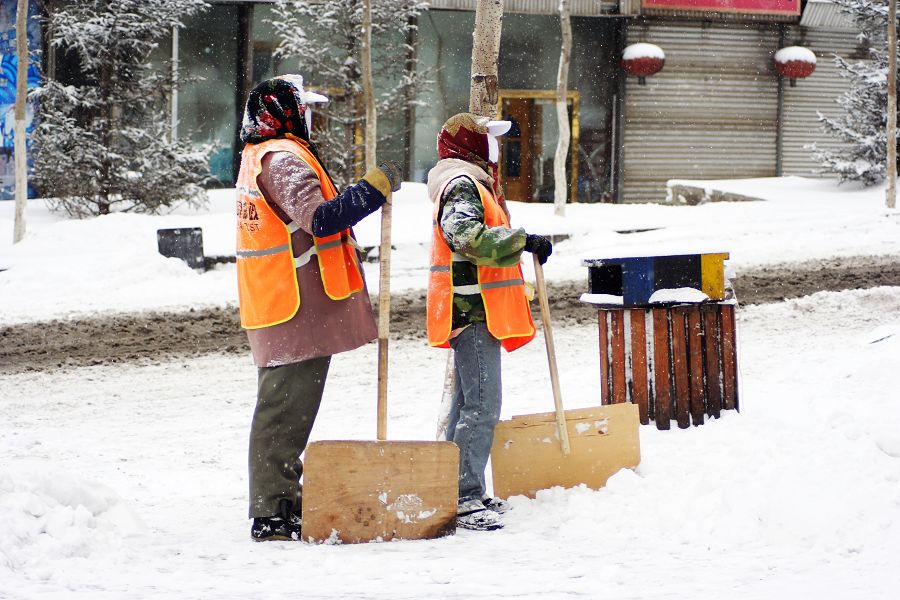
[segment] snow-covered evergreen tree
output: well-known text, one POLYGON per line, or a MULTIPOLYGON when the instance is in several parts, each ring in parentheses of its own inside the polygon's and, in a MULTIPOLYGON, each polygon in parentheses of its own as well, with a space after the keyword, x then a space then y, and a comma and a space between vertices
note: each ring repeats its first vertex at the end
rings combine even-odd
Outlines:
POLYGON ((851 16, 860 30, 860 40, 869 50, 869 61, 848 61, 840 57, 835 59, 843 73, 850 81, 850 89, 836 100, 845 111, 839 118, 831 119, 820 114, 819 119, 826 131, 844 142, 844 146, 837 150, 816 150, 813 156, 829 171, 839 174, 842 181, 857 180, 868 186, 882 181, 886 176, 887 70, 888 59, 886 37, 888 7, 887 0, 833 0, 842 10, 851 16))
MULTIPOLYGON (((364 141, 363 136, 365 115, 360 58, 363 0, 331 0, 324 2, 277 0, 274 11, 278 15, 271 23, 279 38, 278 56, 296 62, 288 69, 302 75, 310 88, 320 91, 329 97, 330 103, 315 106, 314 112, 322 115, 328 124, 327 128, 313 128, 313 141, 317 143, 330 172, 339 188, 351 182, 364 163, 364 141)), ((407 43, 407 35, 415 29, 414 18, 427 9, 427 2, 415 0, 378 0, 372 2, 372 66, 376 97, 376 111, 380 122, 390 121, 401 122, 405 108, 422 104, 417 99, 417 92, 428 84, 428 73, 416 72, 414 61, 407 61, 411 50, 407 43)), ((378 144, 397 136, 397 128, 378 127, 378 144)))
POLYGON ((46 22, 50 50, 73 54, 79 69, 78 85, 47 78, 37 90, 39 104, 39 123, 33 135, 35 183, 53 207, 75 216, 103 214, 113 211, 154 212, 180 202, 195 204, 205 201, 204 183, 208 182, 210 146, 195 147, 186 139, 171 139, 170 117, 166 102, 174 86, 168 65, 151 63, 150 56, 158 43, 186 18, 208 7, 202 0, 78 0, 53 9, 46 22))

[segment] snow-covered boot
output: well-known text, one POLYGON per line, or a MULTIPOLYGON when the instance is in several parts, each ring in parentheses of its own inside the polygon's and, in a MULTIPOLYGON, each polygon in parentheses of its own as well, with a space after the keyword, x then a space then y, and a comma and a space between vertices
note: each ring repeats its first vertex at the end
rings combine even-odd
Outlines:
POLYGON ((485 507, 499 514, 504 514, 512 509, 511 505, 505 500, 495 497, 485 496, 482 501, 485 507))
POLYGON ((266 517, 254 518, 251 530, 251 538, 255 541, 299 541, 301 537, 301 529, 302 521, 299 515, 292 512, 290 500, 282 499, 279 505, 279 514, 266 517))
POLYGON ((498 513, 485 507, 484 503, 480 500, 474 499, 459 503, 458 507, 457 522, 457 527, 465 529, 481 531, 488 531, 500 529, 504 526, 502 519, 498 513))

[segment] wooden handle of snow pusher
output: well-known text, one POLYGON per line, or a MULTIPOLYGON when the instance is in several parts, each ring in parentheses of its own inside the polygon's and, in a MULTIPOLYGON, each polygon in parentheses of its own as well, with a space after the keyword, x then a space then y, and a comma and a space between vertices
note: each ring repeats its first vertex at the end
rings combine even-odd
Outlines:
POLYGON ((535 276, 540 308, 542 324, 546 345, 556 416, 558 431, 562 450, 564 455, 569 455, 571 451, 559 384, 558 373, 550 316, 549 306, 542 266, 537 255, 533 255, 535 276))
POLYGON ((391 297, 390 292, 390 265, 392 206, 389 202, 381 206, 381 240, 379 254, 380 273, 379 278, 378 347, 378 387, 377 410, 377 440, 386 440, 387 414, 388 353, 390 314, 391 297))

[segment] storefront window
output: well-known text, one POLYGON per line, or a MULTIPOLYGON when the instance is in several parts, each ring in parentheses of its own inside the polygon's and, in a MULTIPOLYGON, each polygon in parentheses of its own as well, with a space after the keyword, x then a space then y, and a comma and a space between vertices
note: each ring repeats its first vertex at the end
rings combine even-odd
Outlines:
POLYGON ((236 125, 235 93, 238 38, 238 8, 214 4, 210 9, 187 21, 179 36, 179 64, 181 72, 191 76, 200 76, 202 80, 187 84, 179 93, 179 135, 187 135, 199 143, 216 143, 216 148, 211 158, 210 167, 214 177, 225 185, 231 185, 234 180, 233 159, 236 125))
MULTIPOLYGON (((499 114, 516 122, 516 128, 501 143, 501 169, 504 173, 507 197, 514 200, 553 201, 553 163, 558 136, 554 95, 559 58, 560 32, 558 16, 506 14, 503 21, 499 69, 501 105, 499 114)), ((613 19, 593 18, 572 18, 573 44, 569 77, 569 116, 573 142, 567 162, 568 182, 576 188, 570 196, 582 201, 611 200, 612 111, 619 77, 615 59, 617 27, 613 19)), ((420 68, 436 68, 437 80, 432 93, 423 95, 425 106, 417 111, 416 139, 421 141, 416 148, 414 178, 422 182, 437 159, 433 141, 444 120, 451 115, 468 109, 470 82, 471 48, 474 13, 458 11, 430 11, 420 18, 419 52, 420 68)))
POLYGON ((252 30, 252 62, 251 87, 274 76, 289 73, 290 69, 282 68, 290 65, 283 65, 283 59, 276 58, 275 53, 279 41, 271 23, 276 14, 272 7, 268 5, 259 4, 254 6, 252 30))

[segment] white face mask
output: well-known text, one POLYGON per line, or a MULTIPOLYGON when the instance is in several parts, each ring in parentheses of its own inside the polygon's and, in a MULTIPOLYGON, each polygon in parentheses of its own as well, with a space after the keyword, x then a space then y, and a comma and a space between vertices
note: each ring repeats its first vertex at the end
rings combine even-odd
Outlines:
POLYGON ((303 84, 303 76, 295 74, 277 76, 278 78, 288 81, 292 84, 296 91, 296 97, 298 104, 305 105, 305 119, 308 132, 311 134, 312 128, 312 104, 317 103, 326 103, 330 100, 323 95, 314 92, 306 91, 303 84))
POLYGON ((499 146, 498 137, 505 134, 510 130, 512 123, 509 121, 489 121, 487 125, 488 147, 489 154, 488 159, 490 163, 497 163, 499 159, 499 146))
POLYGON ((490 163, 497 163, 499 159, 499 143, 497 137, 488 134, 488 148, 489 154, 488 159, 490 163))

